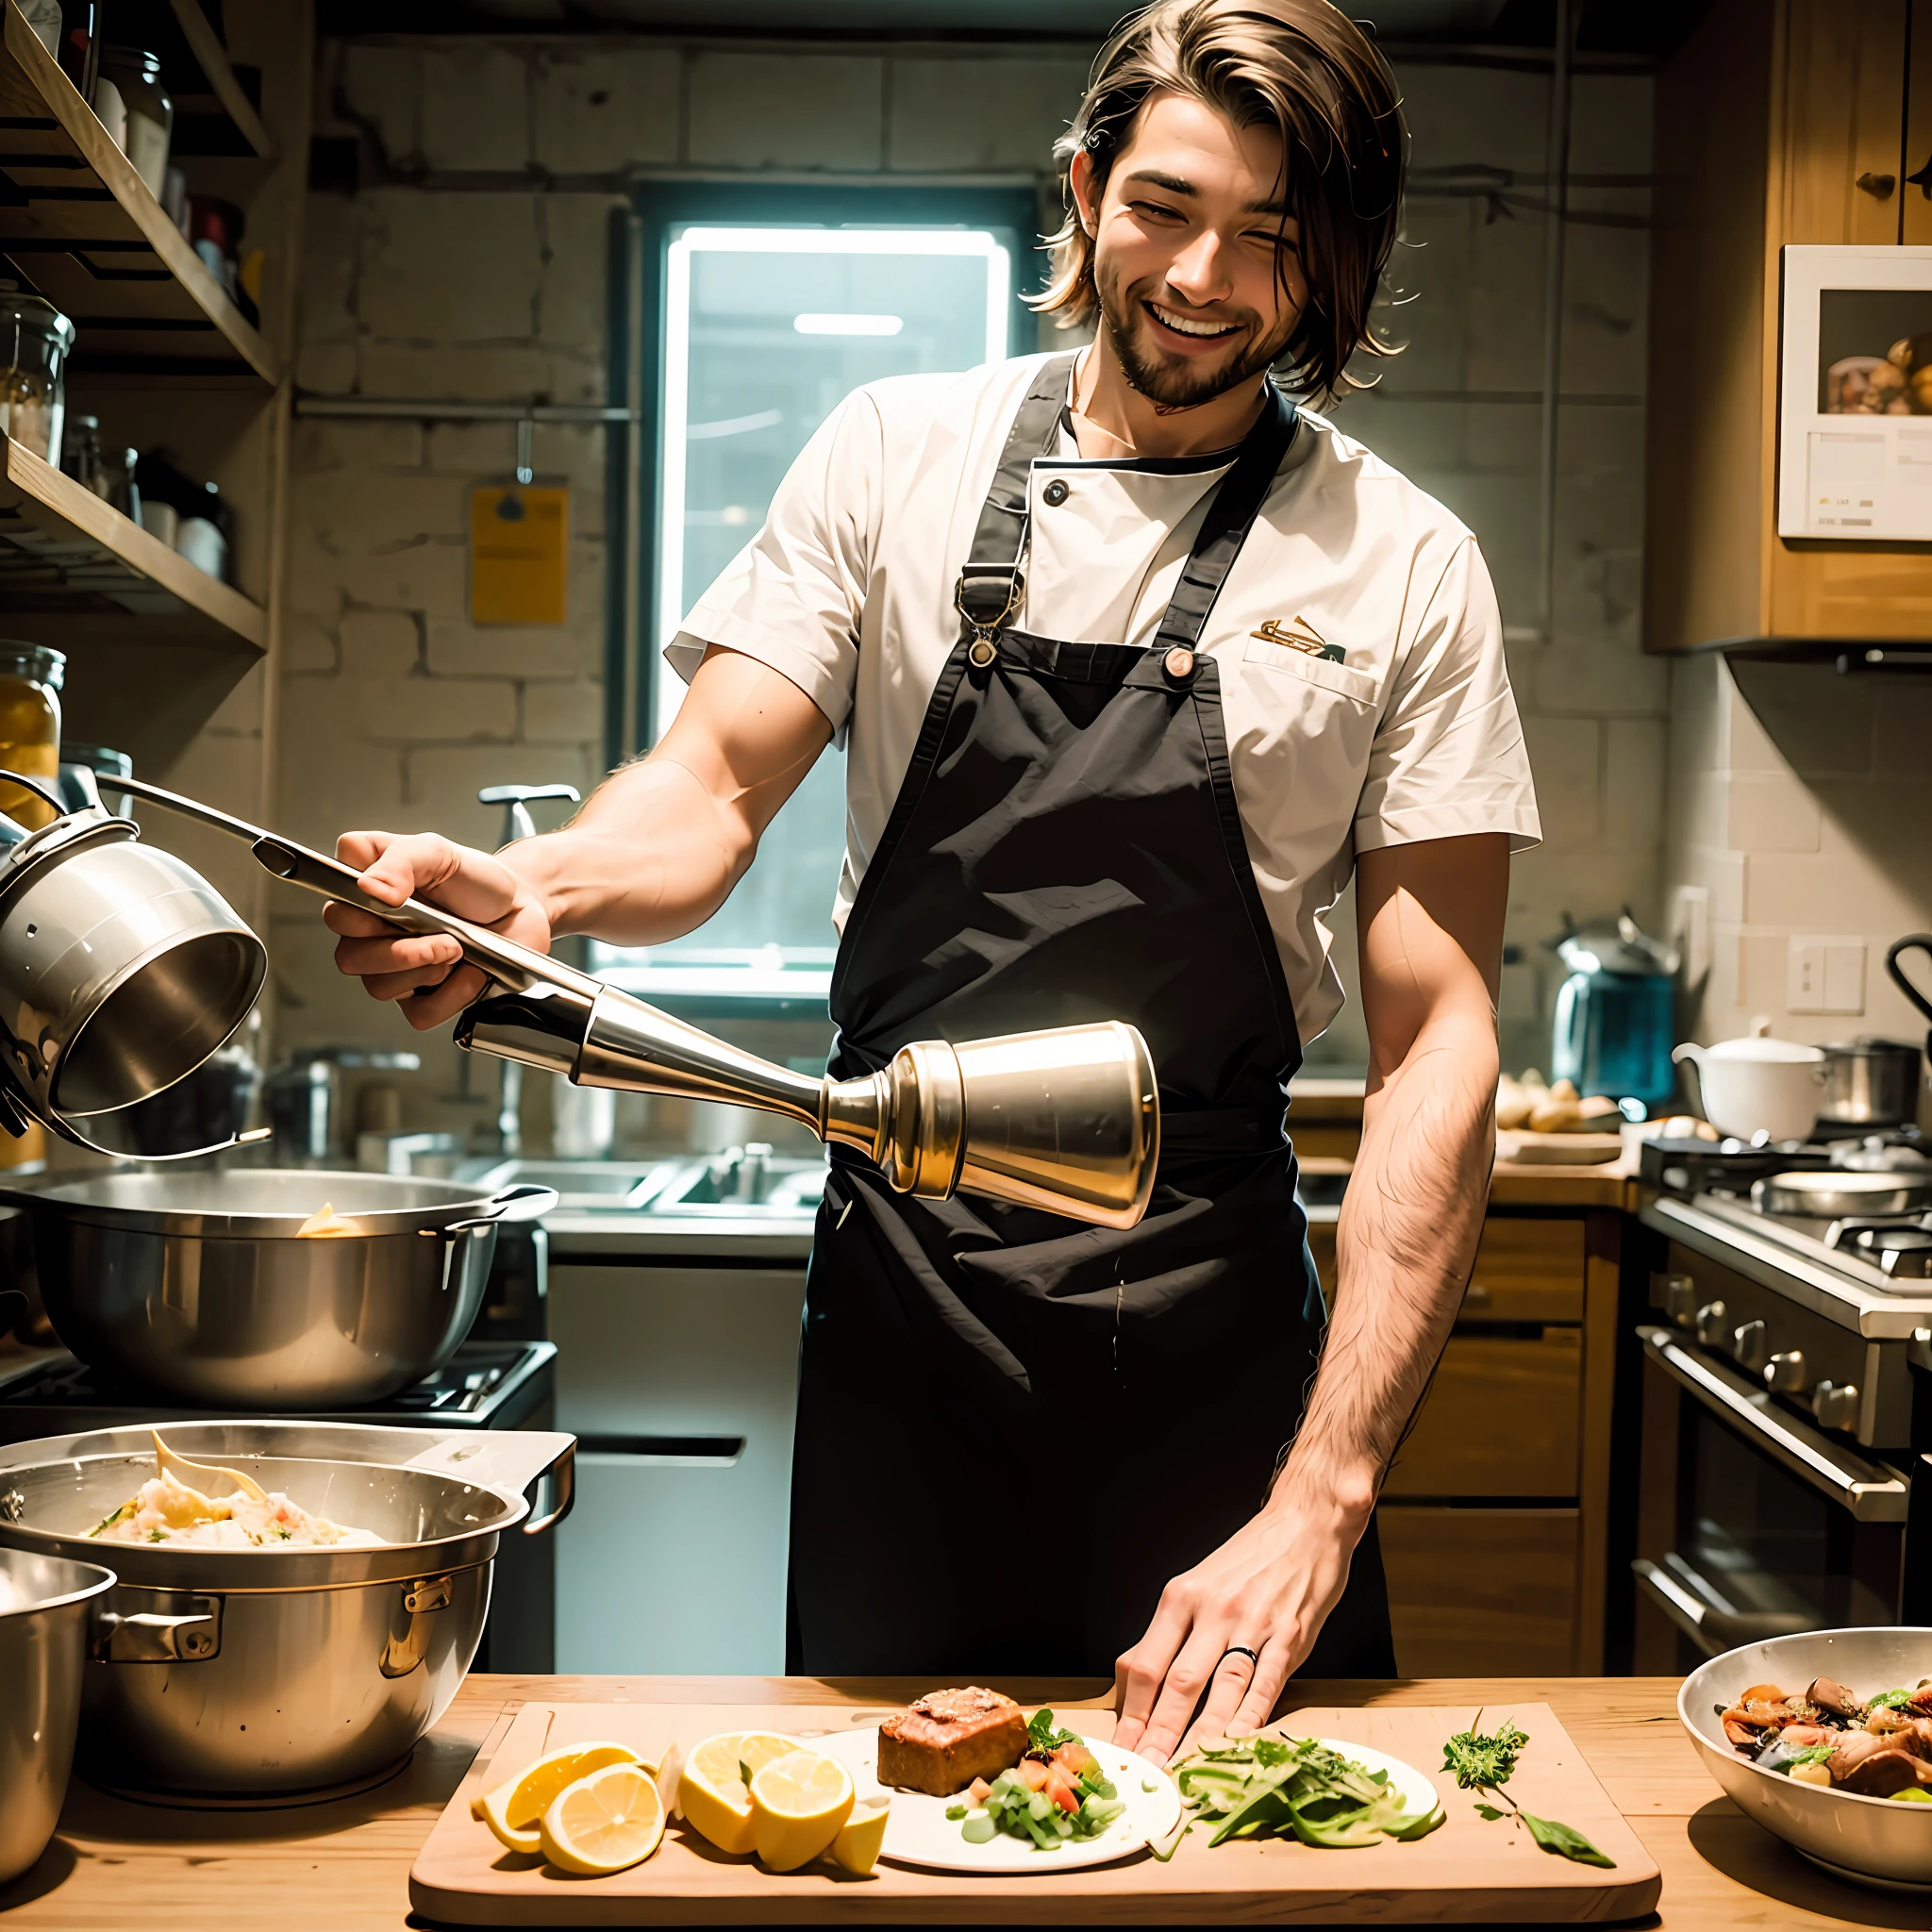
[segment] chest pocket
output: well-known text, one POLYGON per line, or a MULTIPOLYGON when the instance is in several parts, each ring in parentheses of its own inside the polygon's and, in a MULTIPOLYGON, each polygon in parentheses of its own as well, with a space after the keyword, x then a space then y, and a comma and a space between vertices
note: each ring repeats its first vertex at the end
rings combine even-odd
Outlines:
POLYGON ((1374 708, 1379 696, 1378 679, 1368 672, 1280 644, 1251 637, 1243 644, 1244 675, 1264 684, 1291 678, 1349 701, 1352 708, 1374 708))

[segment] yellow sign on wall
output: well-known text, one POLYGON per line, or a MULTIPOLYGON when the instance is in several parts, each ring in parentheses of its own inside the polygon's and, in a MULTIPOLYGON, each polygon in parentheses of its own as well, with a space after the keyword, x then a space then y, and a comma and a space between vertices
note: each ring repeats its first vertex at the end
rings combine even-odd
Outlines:
POLYGON ((470 613, 474 625, 558 625, 566 621, 569 488, 487 484, 472 490, 470 520, 470 613))

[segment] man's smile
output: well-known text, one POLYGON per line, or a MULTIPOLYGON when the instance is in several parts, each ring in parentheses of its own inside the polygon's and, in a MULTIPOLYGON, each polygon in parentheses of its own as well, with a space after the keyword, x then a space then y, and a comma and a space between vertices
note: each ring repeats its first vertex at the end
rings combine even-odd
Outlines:
POLYGON ((1224 341, 1239 333, 1240 325, 1213 319, 1193 317, 1152 301, 1145 301, 1141 306, 1158 328, 1187 341, 1191 344, 1224 341))

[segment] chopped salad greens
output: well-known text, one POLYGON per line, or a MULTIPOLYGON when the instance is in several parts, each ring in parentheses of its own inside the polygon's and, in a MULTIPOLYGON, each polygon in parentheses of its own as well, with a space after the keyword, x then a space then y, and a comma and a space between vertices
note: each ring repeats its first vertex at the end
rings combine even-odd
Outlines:
POLYGON ((1231 1839, 1289 1837, 1324 1848, 1365 1848, 1386 1838, 1404 1840, 1422 1838, 1444 1822, 1440 1804, 1422 1815, 1408 1813, 1402 1791, 1389 1784, 1386 1772, 1372 1771, 1314 1739, 1293 1740, 1261 1735, 1207 1743, 1177 1766, 1174 1774, 1191 1821, 1213 1828, 1210 1846, 1231 1839))
POLYGON ((1029 1840, 1041 1851, 1056 1851, 1065 1842, 1095 1837, 1117 1820, 1125 1807, 1084 1740, 1074 1731, 1057 1728, 1051 1709, 1040 1709, 1028 1724, 1029 1748, 1018 1765, 1001 1773, 990 1783, 978 1778, 968 1790, 966 1804, 948 1807, 946 1818, 961 1821, 961 1837, 969 1843, 985 1843, 1001 1834, 1029 1840))

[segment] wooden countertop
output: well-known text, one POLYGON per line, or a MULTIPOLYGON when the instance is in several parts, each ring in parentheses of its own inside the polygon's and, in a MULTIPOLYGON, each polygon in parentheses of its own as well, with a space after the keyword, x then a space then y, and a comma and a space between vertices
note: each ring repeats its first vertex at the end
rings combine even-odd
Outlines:
MULTIPOLYGON (((402 1775, 375 1792, 324 1806, 250 1814, 217 1814, 142 1807, 109 1798, 75 1782, 63 1815, 61 1832, 37 1867, 0 1895, 0 1924, 9 1932, 49 1927, 73 1932, 383 1932, 427 1923, 408 1917, 408 1876, 418 1849, 501 1709, 526 1699, 691 1703, 820 1702, 828 1689, 814 1679, 473 1676, 402 1775)), ((1924 1927, 1924 1902, 1853 1888, 1829 1878, 1741 1815, 1704 1770, 1674 1717, 1674 1679, 1555 1679, 1297 1683, 1296 1701, 1312 1705, 1549 1702, 1660 1869, 1664 1891, 1655 1924, 1714 1932, 1729 1928, 1924 1927)), ((1027 1702, 1049 1701, 1058 1707, 1106 1702, 1104 1686, 1008 1682, 1003 1687, 1027 1702)), ((867 1702, 902 1702, 929 1685, 897 1680, 841 1681, 829 1695, 867 1702)))

